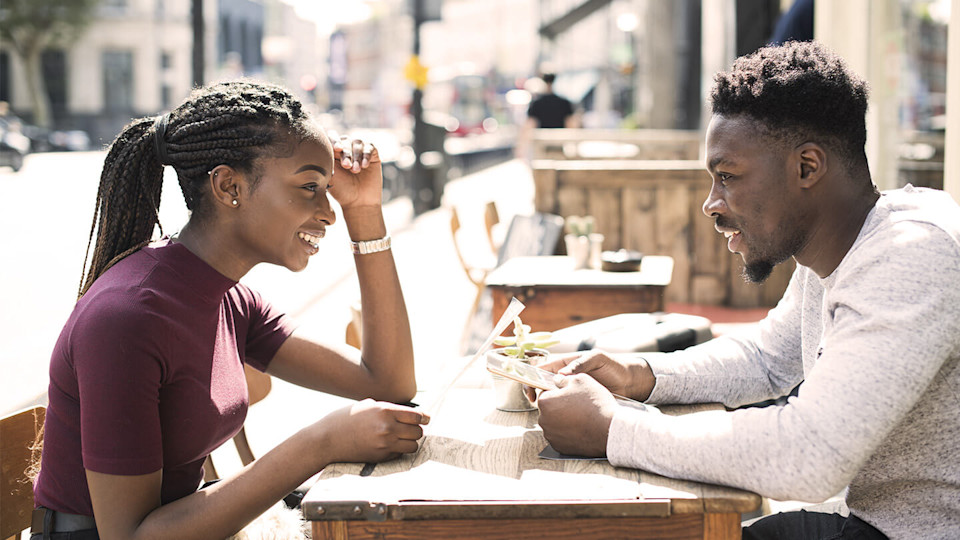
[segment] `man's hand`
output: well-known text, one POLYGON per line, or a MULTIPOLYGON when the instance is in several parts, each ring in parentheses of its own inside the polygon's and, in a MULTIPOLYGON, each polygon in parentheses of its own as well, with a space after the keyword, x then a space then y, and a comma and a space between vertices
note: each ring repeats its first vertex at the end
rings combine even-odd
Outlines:
MULTIPOLYGON (((655 378, 646 361, 641 358, 627 360, 623 358, 612 358, 606 353, 600 350, 591 350, 586 352, 567 355, 551 355, 551 360, 536 367, 562 375, 588 374, 613 393, 642 401, 648 398, 654 386, 655 378)), ((531 391, 527 393, 532 398, 531 391)))
POLYGON ((561 453, 591 457, 605 457, 609 428, 618 406, 612 394, 591 377, 582 374, 565 377, 556 377, 559 389, 541 392, 539 399, 540 416, 539 421, 546 438, 554 448, 561 453))

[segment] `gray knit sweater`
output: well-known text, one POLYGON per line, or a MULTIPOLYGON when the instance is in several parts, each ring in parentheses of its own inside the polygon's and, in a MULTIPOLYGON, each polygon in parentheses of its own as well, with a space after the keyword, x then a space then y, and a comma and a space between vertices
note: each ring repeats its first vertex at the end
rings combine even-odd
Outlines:
POLYGON ((782 406, 706 412, 677 417, 622 407, 612 422, 606 453, 611 463, 679 477, 740 487, 780 500, 822 501, 849 486, 846 502, 852 513, 894 538, 960 538, 960 222, 960 208, 943 192, 910 187, 884 193, 868 216, 855 243, 832 275, 822 279, 806 267, 798 267, 782 300, 753 333, 715 339, 700 346, 649 360, 657 379, 650 403, 721 402, 732 407, 784 395, 802 380, 799 395, 782 406))

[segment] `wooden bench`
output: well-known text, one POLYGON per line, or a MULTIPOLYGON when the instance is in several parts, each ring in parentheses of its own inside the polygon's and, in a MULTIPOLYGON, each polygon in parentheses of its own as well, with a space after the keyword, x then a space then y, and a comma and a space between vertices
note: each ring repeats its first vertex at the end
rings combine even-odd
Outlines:
POLYGON ((693 160, 700 159, 703 133, 693 130, 644 129, 631 130, 610 129, 536 129, 533 136, 533 159, 574 160, 645 159, 668 160, 693 160))
POLYGON ((666 301, 742 307, 774 306, 782 295, 794 268, 792 260, 778 266, 768 280, 762 285, 746 284, 740 276, 742 265, 741 259, 727 250, 725 238, 714 230, 714 221, 703 215, 701 207, 710 190, 711 180, 700 160, 537 160, 532 163, 535 191, 535 210, 564 216, 591 215, 595 218, 597 231, 605 235, 603 249, 610 250, 625 248, 651 255, 667 255, 674 259, 672 282, 666 289, 666 301))

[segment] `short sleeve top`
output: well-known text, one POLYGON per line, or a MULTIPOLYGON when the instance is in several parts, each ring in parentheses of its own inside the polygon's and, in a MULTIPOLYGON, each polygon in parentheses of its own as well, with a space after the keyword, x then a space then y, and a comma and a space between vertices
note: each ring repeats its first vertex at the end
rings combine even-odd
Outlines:
POLYGON ((70 513, 94 515, 84 469, 114 475, 140 475, 162 470, 161 503, 165 504, 194 492, 203 478, 202 463, 209 453, 237 433, 244 423, 248 405, 243 363, 264 371, 281 345, 294 330, 292 321, 265 302, 257 292, 221 274, 179 243, 164 240, 128 256, 104 273, 77 303, 54 348, 50 368, 49 402, 45 423, 41 470, 35 486, 35 504, 70 513))

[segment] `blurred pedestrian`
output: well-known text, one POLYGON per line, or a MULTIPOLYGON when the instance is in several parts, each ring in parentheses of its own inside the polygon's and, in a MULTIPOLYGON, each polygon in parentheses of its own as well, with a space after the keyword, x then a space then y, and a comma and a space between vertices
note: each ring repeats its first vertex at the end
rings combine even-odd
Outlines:
POLYGON ((579 128, 579 119, 571 101, 555 93, 553 87, 556 77, 555 73, 546 73, 541 76, 544 86, 543 92, 532 100, 527 112, 527 118, 519 136, 515 154, 521 158, 526 158, 531 144, 534 130, 540 128, 550 129, 561 128, 579 128))
POLYGON ((814 37, 814 0, 794 0, 789 9, 778 19, 770 39, 770 45, 780 45, 789 41, 811 41, 814 37))
POLYGON ((554 73, 547 73, 542 76, 545 87, 543 94, 534 99, 531 103, 528 110, 528 125, 535 128, 568 128, 577 127, 573 104, 567 99, 556 94, 553 87, 556 77, 554 73))
POLYGON ((80 297, 54 348, 40 471, 35 484, 36 512, 32 539, 147 538, 207 539, 228 537, 331 462, 377 462, 415 451, 428 417, 402 404, 417 392, 409 324, 381 208, 382 173, 377 149, 363 141, 329 140, 291 94, 278 86, 232 81, 199 89, 177 108, 157 118, 143 118, 130 123, 113 142, 104 162, 91 237, 93 254, 83 280, 80 297), (336 218, 327 194, 339 201, 355 257, 363 310, 362 352, 344 345, 318 343, 295 328, 295 323, 238 280, 263 261, 301 271, 336 218), (363 401, 331 413, 286 440, 235 475, 198 492, 206 456, 242 428, 248 403, 244 364, 303 386, 363 401), (181 232, 155 240, 164 166, 175 169, 191 216, 181 232))

